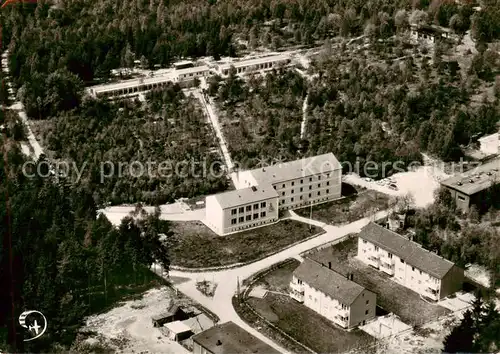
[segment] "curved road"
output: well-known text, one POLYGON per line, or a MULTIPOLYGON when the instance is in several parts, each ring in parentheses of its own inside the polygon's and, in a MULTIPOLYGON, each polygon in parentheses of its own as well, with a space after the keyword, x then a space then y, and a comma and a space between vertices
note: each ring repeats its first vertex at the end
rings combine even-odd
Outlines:
MULTIPOLYGON (((371 220, 377 219, 387 216, 387 211, 380 211, 370 218, 366 218, 358 220, 352 223, 340 226, 324 225, 326 233, 277 253, 259 261, 237 268, 226 270, 198 273, 194 273, 186 271, 170 271, 170 276, 180 277, 189 279, 185 282, 174 286, 189 297, 198 302, 219 316, 221 322, 232 321, 281 352, 288 353, 288 351, 281 347, 259 332, 245 323, 237 314, 232 305, 232 297, 236 293, 238 280, 241 282, 256 273, 279 262, 283 261, 289 258, 299 258, 300 254, 310 249, 340 238, 350 233, 358 232, 371 220), (196 281, 206 280, 215 282, 217 287, 213 298, 209 298, 200 293, 196 288, 196 281)), ((292 214, 291 218, 301 221, 313 224, 318 225, 317 221, 306 219, 292 214)))

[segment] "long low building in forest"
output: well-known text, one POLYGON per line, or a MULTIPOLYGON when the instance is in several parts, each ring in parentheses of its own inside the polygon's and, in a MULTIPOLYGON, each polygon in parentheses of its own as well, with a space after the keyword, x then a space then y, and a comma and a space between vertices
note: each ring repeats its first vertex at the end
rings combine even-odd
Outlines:
POLYGON ((107 84, 94 86, 89 88, 89 93, 96 98, 114 98, 122 96, 135 96, 140 93, 163 87, 169 82, 188 84, 196 79, 210 76, 210 68, 207 66, 194 66, 186 68, 175 69, 170 72, 155 76, 145 77, 122 81, 115 84, 107 84))
POLYGON ((225 63, 217 65, 216 68, 220 75, 227 76, 232 66, 235 68, 237 74, 253 72, 260 71, 266 71, 278 68, 278 67, 286 65, 291 62, 291 58, 286 55, 273 55, 275 56, 270 56, 258 58, 254 58, 246 60, 237 61, 229 63, 225 63))

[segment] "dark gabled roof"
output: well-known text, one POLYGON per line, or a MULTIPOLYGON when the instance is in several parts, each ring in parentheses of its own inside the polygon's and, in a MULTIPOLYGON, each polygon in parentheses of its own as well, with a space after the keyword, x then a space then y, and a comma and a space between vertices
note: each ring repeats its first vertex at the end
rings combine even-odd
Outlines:
POLYGON ((443 278, 454 265, 454 263, 441 257, 434 253, 424 249, 421 245, 406 238, 384 227, 372 222, 371 222, 360 231, 359 238, 366 240, 401 258, 407 263, 439 279, 443 278))
POLYGON ((192 337, 193 341, 214 354, 248 354, 252 353, 257 354, 277 354, 281 353, 232 322, 227 322, 222 324, 217 325, 197 334, 192 337))
POLYGON ((348 279, 344 276, 315 261, 306 258, 294 272, 293 275, 305 283, 314 288, 337 300, 344 305, 351 305, 355 300, 365 289, 364 287, 348 279))

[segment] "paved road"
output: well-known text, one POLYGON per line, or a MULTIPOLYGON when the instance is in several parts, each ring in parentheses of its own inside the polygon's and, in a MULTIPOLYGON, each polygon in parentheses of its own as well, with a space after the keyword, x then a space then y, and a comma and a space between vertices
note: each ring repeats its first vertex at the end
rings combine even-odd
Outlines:
MULTIPOLYGON (((227 145, 226 141, 222 132, 218 117, 213 106, 213 104, 210 100, 206 100, 204 96, 200 90, 192 90, 191 93, 200 101, 206 112, 209 120, 215 131, 220 147, 222 151, 226 166, 228 171, 232 171, 234 166, 227 145)), ((231 175, 232 180, 236 187, 238 185, 233 174, 231 175)))
MULTIPOLYGON (((179 277, 187 278, 190 280, 176 286, 179 290, 212 311, 220 317, 221 322, 232 321, 283 353, 288 352, 276 344, 256 330, 244 323, 237 314, 231 304, 231 300, 237 289, 237 284, 238 280, 241 282, 252 275, 272 265, 290 258, 300 259, 299 255, 304 252, 310 249, 340 238, 350 233, 359 232, 363 226, 367 224, 370 220, 381 218, 387 215, 387 211, 381 211, 371 218, 365 218, 349 224, 341 226, 323 225, 326 233, 318 236, 261 260, 241 267, 228 270, 215 271, 200 273, 193 273, 182 271, 171 271, 169 275, 179 277), (196 281, 206 280, 218 283, 214 298, 209 298, 201 294, 195 287, 196 281)), ((310 220, 302 217, 300 221, 305 221, 310 220)), ((311 223, 318 225, 319 223, 313 220, 311 223)))

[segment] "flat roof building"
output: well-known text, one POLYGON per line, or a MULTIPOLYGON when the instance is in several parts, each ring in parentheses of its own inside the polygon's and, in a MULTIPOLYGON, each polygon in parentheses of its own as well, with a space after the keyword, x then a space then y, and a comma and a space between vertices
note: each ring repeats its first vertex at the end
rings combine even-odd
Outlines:
POLYGON ((442 181, 441 180, 441 185, 449 190, 459 209, 465 212, 469 210, 470 205, 475 204, 481 205, 484 201, 484 192, 500 182, 500 157, 493 160, 464 173, 459 174, 442 181))
POLYGON ((166 86, 169 81, 173 81, 172 76, 168 74, 158 75, 158 76, 138 78, 136 79, 127 80, 116 83, 92 86, 87 89, 93 97, 101 97, 110 98, 127 95, 137 95, 142 92, 161 87, 166 86))
POLYGON ((194 349, 193 350, 194 354, 268 354, 277 354, 281 353, 258 338, 254 336, 232 322, 227 322, 215 326, 197 334, 192 337, 194 349))
POLYGON ((436 254, 425 249, 419 244, 409 239, 371 221, 361 231, 358 238, 358 259, 392 276, 394 280, 420 294, 436 301, 461 289, 464 271, 451 262, 436 254))
POLYGON ((265 71, 270 70, 279 66, 280 65, 285 65, 291 62, 290 56, 284 55, 274 55, 265 57, 248 59, 244 60, 236 61, 229 63, 224 63, 217 65, 218 72, 222 75, 228 75, 231 67, 235 68, 237 74, 256 71, 265 71))
POLYGON ((193 334, 193 332, 191 328, 187 325, 180 321, 175 321, 168 323, 164 324, 164 327, 167 331, 168 338, 175 341, 181 341, 190 338, 193 334))

